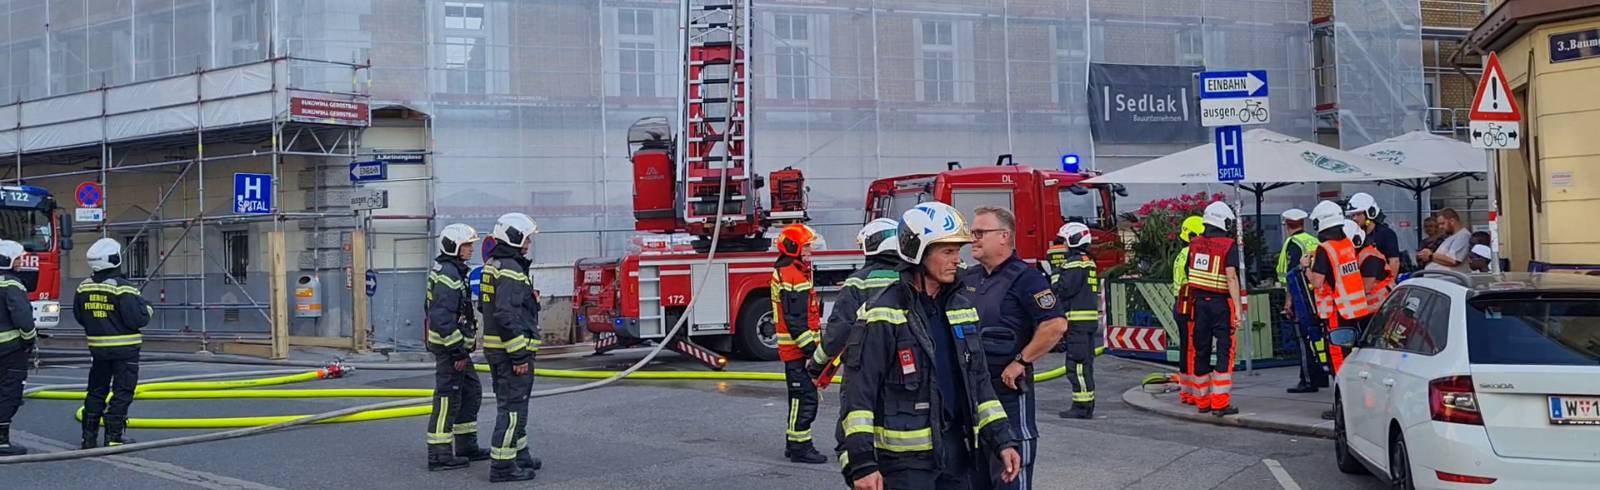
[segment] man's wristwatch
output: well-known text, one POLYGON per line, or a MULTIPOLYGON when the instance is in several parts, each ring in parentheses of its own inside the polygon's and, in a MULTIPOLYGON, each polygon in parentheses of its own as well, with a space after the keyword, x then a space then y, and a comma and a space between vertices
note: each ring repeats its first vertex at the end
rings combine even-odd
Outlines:
POLYGON ((1026 361, 1022 354, 1018 354, 1018 355, 1014 357, 1013 361, 1027 368, 1031 368, 1033 365, 1033 363, 1026 361))

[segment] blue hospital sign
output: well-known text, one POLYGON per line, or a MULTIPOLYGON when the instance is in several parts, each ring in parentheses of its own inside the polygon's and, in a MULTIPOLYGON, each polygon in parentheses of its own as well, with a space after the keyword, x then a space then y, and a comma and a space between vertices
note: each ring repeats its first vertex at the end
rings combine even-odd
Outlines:
POLYGON ((272 210, 272 176, 268 174, 258 174, 236 173, 234 191, 234 214, 270 214, 272 210))
POLYGON ((1244 154, 1241 126, 1224 126, 1215 128, 1215 136, 1214 143, 1217 167, 1217 174, 1219 182, 1237 182, 1245 179, 1244 154))

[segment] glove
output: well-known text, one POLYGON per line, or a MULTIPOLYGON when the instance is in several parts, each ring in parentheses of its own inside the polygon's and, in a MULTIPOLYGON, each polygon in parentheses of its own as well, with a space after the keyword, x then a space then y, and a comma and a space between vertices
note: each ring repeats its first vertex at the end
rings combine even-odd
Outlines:
POLYGON ((825 365, 816 363, 812 360, 808 359, 805 362, 805 370, 810 378, 814 380, 819 378, 823 373, 825 365))

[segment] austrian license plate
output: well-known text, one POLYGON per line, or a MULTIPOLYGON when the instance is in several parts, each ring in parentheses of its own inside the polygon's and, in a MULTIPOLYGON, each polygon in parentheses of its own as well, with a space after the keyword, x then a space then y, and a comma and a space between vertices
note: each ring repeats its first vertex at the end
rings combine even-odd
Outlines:
POLYGON ((1600 425, 1600 397, 1562 396, 1549 396, 1550 420, 1551 424, 1570 425, 1600 425))

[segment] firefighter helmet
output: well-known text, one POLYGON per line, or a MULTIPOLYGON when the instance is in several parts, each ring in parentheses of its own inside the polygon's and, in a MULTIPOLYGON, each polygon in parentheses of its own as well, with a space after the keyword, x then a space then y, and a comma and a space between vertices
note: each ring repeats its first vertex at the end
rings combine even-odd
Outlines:
POLYGON ((446 226, 440 233, 437 239, 437 243, 441 254, 449 256, 457 256, 463 246, 469 246, 478 240, 477 232, 474 228, 465 224, 457 223, 446 226))
POLYGON ((1319 232, 1328 230, 1342 225, 1345 220, 1342 210, 1337 204, 1332 201, 1325 200, 1318 203, 1313 209, 1310 216, 1312 227, 1319 232))
POLYGON ((491 234, 499 243, 518 248, 524 247, 532 235, 538 233, 538 227, 535 221, 523 213, 513 212, 500 216, 492 230, 491 234))
POLYGON ((1063 225, 1058 231, 1057 236, 1062 239, 1064 244, 1070 248, 1075 248, 1089 245, 1091 238, 1090 230, 1086 225, 1080 222, 1070 222, 1063 225))
POLYGON ((813 243, 817 238, 816 232, 807 225, 796 223, 787 226, 781 230, 775 240, 774 244, 780 255, 790 257, 799 257, 803 249, 813 243))
POLYGON ((1347 220, 1341 225, 1344 233, 1352 243, 1354 247, 1359 248, 1365 246, 1366 235, 1361 226, 1350 220, 1347 220))
POLYGON ((1202 219, 1204 225, 1212 226, 1222 230, 1226 230, 1232 226, 1232 222, 1237 219, 1231 207, 1221 200, 1210 204, 1205 208, 1202 219))
POLYGON ((888 218, 878 218, 866 224, 858 233, 857 242, 865 254, 869 256, 898 252, 898 243, 897 236, 899 224, 895 220, 888 218))
POLYGON ((927 249, 931 244, 942 243, 968 244, 973 241, 972 233, 964 218, 955 208, 941 202, 928 202, 917 205, 903 213, 898 235, 899 239, 899 253, 902 259, 909 263, 920 264, 927 249))
POLYGON ((0 269, 13 270, 17 268, 19 260, 25 253, 25 249, 20 243, 9 240, 0 240, 0 269))
POLYGON ((1179 238, 1186 243, 1191 241, 1193 237, 1198 236, 1204 232, 1204 225, 1203 218, 1199 216, 1189 216, 1182 222, 1179 234, 1179 238))
POLYGON ((115 239, 107 238, 101 238, 92 244, 86 254, 88 264, 94 272, 117 268, 121 266, 123 261, 121 256, 122 246, 115 239))
POLYGON ((1363 192, 1359 192, 1350 197, 1346 210, 1347 214, 1364 213, 1368 219, 1377 219, 1381 211, 1376 201, 1370 194, 1363 192))

